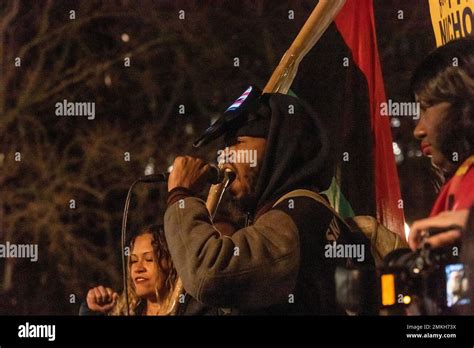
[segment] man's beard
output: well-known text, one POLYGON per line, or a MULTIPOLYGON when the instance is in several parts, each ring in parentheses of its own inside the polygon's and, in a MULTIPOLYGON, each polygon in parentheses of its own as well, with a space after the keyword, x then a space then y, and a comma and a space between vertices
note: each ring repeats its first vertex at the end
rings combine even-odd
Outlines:
POLYGON ((256 207, 258 200, 256 191, 258 179, 258 177, 260 170, 260 165, 255 167, 250 167, 250 170, 248 174, 248 178, 250 191, 245 195, 239 198, 234 197, 233 201, 236 206, 240 211, 245 213, 249 212, 253 212, 256 207))

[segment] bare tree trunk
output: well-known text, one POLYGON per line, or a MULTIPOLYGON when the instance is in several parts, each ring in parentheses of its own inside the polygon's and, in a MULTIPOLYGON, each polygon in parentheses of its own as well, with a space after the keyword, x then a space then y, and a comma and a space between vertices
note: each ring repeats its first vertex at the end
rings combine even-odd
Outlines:
POLYGON ((13 272, 14 266, 14 259, 10 258, 6 258, 5 263, 3 280, 2 285, 2 292, 7 292, 11 289, 13 284, 12 279, 13 272))
MULTIPOLYGON (((0 288, 2 292, 6 292, 10 290, 13 284, 12 279, 13 272, 14 266, 14 259, 10 258, 5 258, 5 263, 3 275, 3 279, 1 288, 0 288)), ((0 230, 4 232, 4 238, 0 239, 1 242, 5 242, 10 240, 12 236, 11 229, 6 230, 4 220, 4 206, 2 201, 0 197, 0 230)))

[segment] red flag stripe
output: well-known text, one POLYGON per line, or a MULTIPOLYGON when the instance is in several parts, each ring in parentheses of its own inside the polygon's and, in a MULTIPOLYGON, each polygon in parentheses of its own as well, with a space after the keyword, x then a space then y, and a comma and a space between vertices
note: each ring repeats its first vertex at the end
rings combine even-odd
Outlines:
POLYGON ((377 213, 377 219, 388 228, 404 237, 404 219, 403 210, 400 206, 401 198, 399 180, 393 152, 392 139, 388 117, 381 116, 380 104, 386 101, 385 91, 377 46, 373 5, 372 0, 347 0, 344 6, 336 17, 335 22, 338 30, 352 53, 353 59, 365 76, 367 81, 370 100, 370 105, 372 128, 374 136, 374 150, 375 190, 377 213))

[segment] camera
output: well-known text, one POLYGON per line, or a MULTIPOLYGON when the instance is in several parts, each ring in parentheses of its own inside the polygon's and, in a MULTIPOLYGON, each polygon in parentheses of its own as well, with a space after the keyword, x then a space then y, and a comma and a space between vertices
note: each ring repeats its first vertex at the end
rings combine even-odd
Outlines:
MULTIPOLYGON (((459 307, 469 305, 472 300, 469 295, 468 267, 460 261, 458 246, 440 249, 431 249, 428 243, 416 251, 406 248, 394 250, 385 257, 382 264, 378 267, 365 265, 348 268, 339 267, 335 273, 337 303, 350 314, 357 315, 445 315, 456 314, 459 307)), ((430 236, 443 231, 431 231, 430 236)))

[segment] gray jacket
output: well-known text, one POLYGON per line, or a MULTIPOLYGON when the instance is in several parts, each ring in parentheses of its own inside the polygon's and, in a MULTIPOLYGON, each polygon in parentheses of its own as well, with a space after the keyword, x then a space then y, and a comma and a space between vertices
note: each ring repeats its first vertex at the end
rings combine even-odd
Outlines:
POLYGON ((222 235, 212 224, 204 201, 195 197, 187 197, 171 204, 165 214, 165 233, 173 261, 186 291, 198 300, 210 306, 238 308, 242 314, 342 314, 341 310, 335 305, 334 272, 336 265, 345 265, 345 261, 324 258, 324 247, 327 243, 327 234, 334 216, 324 205, 308 197, 295 197, 290 205, 287 199, 273 207, 274 201, 263 212, 257 213, 257 218, 253 225, 238 230, 231 237, 222 235))

